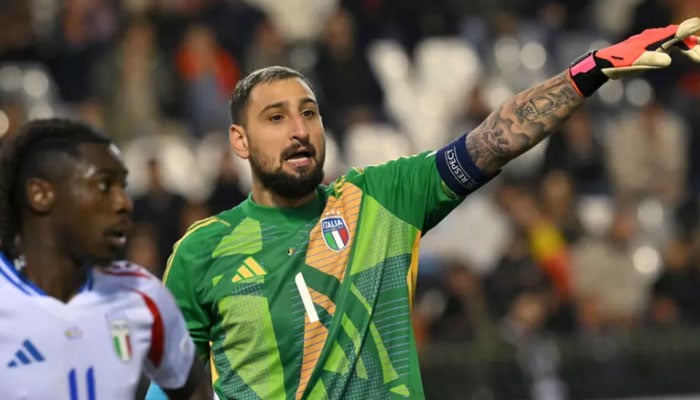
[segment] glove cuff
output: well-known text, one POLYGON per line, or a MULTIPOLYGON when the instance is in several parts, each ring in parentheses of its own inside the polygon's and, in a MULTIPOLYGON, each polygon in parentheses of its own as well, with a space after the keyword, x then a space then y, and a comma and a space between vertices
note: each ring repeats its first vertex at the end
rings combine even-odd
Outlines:
POLYGON ((591 95, 609 79, 602 71, 598 64, 595 56, 595 52, 590 52, 580 57, 571 64, 568 71, 568 77, 577 92, 583 97, 588 97, 591 95))

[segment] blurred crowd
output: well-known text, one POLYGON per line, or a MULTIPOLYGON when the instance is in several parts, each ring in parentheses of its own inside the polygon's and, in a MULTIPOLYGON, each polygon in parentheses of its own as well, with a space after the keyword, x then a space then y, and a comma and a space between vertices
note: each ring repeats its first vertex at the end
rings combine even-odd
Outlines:
MULTIPOLYGON (((121 146, 130 169, 137 224, 127 256, 161 275, 172 245, 193 221, 231 207, 246 198, 249 188, 247 166, 232 156, 227 147, 228 99, 237 81, 248 72, 267 65, 288 65, 306 74, 315 86, 329 140, 326 180, 333 180, 349 166, 369 164, 437 147, 477 126, 504 98, 562 70, 579 55, 651 26, 662 26, 700 15, 700 0, 283 0, 6 0, 0 3, 0 144, 28 119, 56 115, 78 117, 102 128, 121 146)), ((670 72, 641 74, 633 80, 609 82, 555 135, 506 167, 497 179, 473 195, 424 240, 415 310, 416 334, 420 343, 492 340, 495 336, 516 343, 547 334, 595 335, 700 323, 700 236, 698 199, 700 184, 700 68, 676 56, 670 72)))

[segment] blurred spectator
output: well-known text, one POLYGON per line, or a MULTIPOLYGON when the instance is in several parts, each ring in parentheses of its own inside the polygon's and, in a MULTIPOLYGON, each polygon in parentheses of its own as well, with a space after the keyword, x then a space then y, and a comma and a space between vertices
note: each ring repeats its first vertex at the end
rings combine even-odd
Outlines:
POLYGON ((146 192, 134 199, 134 208, 133 217, 135 222, 148 224, 154 228, 157 239, 158 263, 160 270, 157 276, 161 276, 172 247, 182 234, 182 225, 181 220, 187 201, 183 196, 170 191, 164 186, 160 164, 157 159, 150 159, 147 164, 148 184, 146 192))
POLYGON ((505 184, 499 188, 498 201, 511 219, 516 229, 520 230, 528 242, 528 251, 533 260, 549 280, 555 290, 557 298, 563 302, 570 300, 572 293, 571 270, 569 251, 563 232, 542 211, 535 197, 521 185, 505 184))
POLYGON ((137 137, 156 133, 166 112, 171 112, 177 109, 178 97, 178 82, 167 62, 163 58, 156 46, 153 27, 148 20, 138 18, 128 22, 123 33, 115 47, 96 65, 93 86, 95 96, 103 105, 107 130, 114 138, 120 144, 137 137))
POLYGON ((657 101, 652 100, 642 107, 620 115, 615 122, 607 127, 606 135, 609 139, 607 146, 607 159, 618 200, 624 203, 635 203, 647 197, 655 198, 670 206, 674 206, 683 198, 686 179, 687 159, 685 150, 688 138, 687 126, 680 116, 657 101))
POLYGON ((460 134, 467 133, 477 127, 481 122, 485 120, 492 110, 488 102, 485 84, 482 82, 476 84, 465 99, 463 110, 454 123, 454 128, 451 129, 451 134, 457 136, 460 134))
POLYGON ((55 42, 50 46, 49 67, 56 82, 62 99, 67 102, 77 104, 87 99, 91 94, 91 76, 94 63, 105 50, 108 43, 117 31, 117 16, 116 11, 112 3, 106 0, 65 0, 62 5, 54 37, 55 42))
POLYGON ((38 36, 34 28, 33 14, 33 10, 30 2, 25 0, 7 0, 0 2, 0 60, 9 59, 17 60, 35 55, 38 36))
POLYGON ((562 233, 568 244, 574 243, 583 233, 583 229, 577 213, 576 194, 574 186, 571 177, 567 172, 560 170, 552 170, 541 178, 539 194, 541 208, 546 217, 554 223, 562 233))
POLYGON ((505 340, 513 344, 517 349, 520 368, 529 385, 529 398, 536 400, 566 400, 566 385, 559 377, 559 356, 553 342, 552 337, 545 329, 549 315, 549 296, 547 292, 537 291, 524 291, 516 297, 507 315, 501 322, 501 334, 505 340))
MULTIPOLYGON (((497 201, 511 220, 516 235, 510 249, 495 271, 487 278, 492 282, 491 287, 504 287, 503 283, 510 281, 505 287, 510 286, 511 293, 504 309, 509 310, 516 298, 525 292, 536 292, 546 296, 546 328, 551 331, 561 333, 570 332, 576 329, 572 306, 573 290, 570 253, 569 247, 562 231, 541 209, 535 196, 522 184, 506 181, 498 188, 497 201)), ((492 292, 491 299, 500 295, 492 292)), ((504 300, 493 300, 502 304, 504 300)))
MULTIPOLYGON (((253 40, 255 29, 259 22, 265 17, 265 13, 254 1, 246 0, 201 0, 201 9, 197 12, 198 20, 212 29, 216 36, 217 40, 235 59, 240 60, 244 57, 247 48, 253 40)), ((280 3, 288 9, 292 8, 288 2, 280 3)), ((298 9, 307 10, 302 5, 298 9)), ((192 15, 192 10, 187 13, 192 15)))
POLYGON ((323 39, 319 53, 319 58, 314 68, 315 76, 319 84, 318 91, 321 99, 324 123, 335 136, 343 147, 343 135, 348 126, 358 122, 364 122, 376 120, 381 112, 383 101, 383 93, 369 65, 365 54, 356 44, 354 37, 355 33, 351 17, 344 9, 338 9, 325 22, 323 39))
POLYGON ((439 310, 434 310, 429 327, 429 336, 432 342, 458 342, 471 341, 483 344, 493 340, 494 331, 488 311, 480 277, 471 270, 469 266, 455 260, 450 260, 445 265, 446 271, 439 292, 441 296, 439 310))
POLYGON ((276 65, 287 66, 291 66, 291 60, 289 48, 285 37, 281 35, 278 29, 270 18, 263 18, 256 27, 253 40, 247 49, 245 59, 245 70, 248 73, 263 67, 276 65))
POLYGON ((688 18, 697 17, 700 13, 700 0, 667 0, 672 10, 672 18, 676 21, 681 21, 688 18))
POLYGON ((228 109, 228 99, 236 83, 240 79, 241 72, 236 60, 219 45, 211 29, 204 25, 194 24, 188 28, 176 56, 177 71, 185 84, 185 114, 189 125, 194 135, 199 138, 212 131, 217 131, 231 124, 228 109))
POLYGON ((543 173, 558 169, 565 171, 569 174, 577 194, 604 194, 610 191, 607 174, 604 148, 596 133, 597 129, 589 111, 584 109, 571 116, 569 120, 563 125, 561 132, 550 136, 547 143, 543 167, 543 173))
POLYGON ((461 17, 467 13, 472 13, 482 19, 489 20, 488 10, 499 9, 498 1, 490 0, 457 1, 447 0, 426 1, 422 0, 370 0, 366 1, 342 0, 341 5, 351 13, 357 22, 357 37, 360 48, 364 48, 372 39, 381 38, 389 38, 397 40, 411 53, 417 44, 424 38, 434 36, 452 36, 456 35, 461 17))
POLYGON ((229 149, 226 149, 222 155, 214 187, 206 202, 210 212, 216 214, 222 211, 227 210, 237 205, 247 198, 247 193, 244 193, 241 186, 238 167, 229 149))
POLYGON ((572 249, 573 271, 573 282, 580 310, 580 319, 585 329, 593 332, 615 328, 632 328, 637 325, 647 304, 649 280, 636 266, 633 257, 634 246, 638 227, 636 216, 630 208, 619 206, 616 210, 607 235, 603 237, 586 237, 578 241, 572 249))
POLYGON ((527 239, 523 234, 518 234, 513 238, 495 269, 484 277, 484 282, 489 308, 494 319, 499 320, 509 312, 511 305, 520 294, 526 291, 538 291, 549 288, 551 286, 547 277, 538 267, 531 256, 528 245, 527 239))
POLYGON ((663 26, 672 23, 673 16, 672 15, 671 1, 667 0, 642 0, 633 8, 632 20, 629 26, 623 34, 627 36, 639 32, 651 26, 663 26))
POLYGON ((663 271, 653 284, 650 308, 650 322, 657 326, 672 326, 686 324, 700 324, 700 269, 698 265, 696 254, 694 254, 693 241, 691 237, 677 236, 672 238, 666 246, 663 255, 663 271))
POLYGON ((358 47, 365 49, 370 42, 375 39, 387 36, 387 30, 393 26, 388 22, 387 13, 385 5, 386 1, 382 0, 357 1, 355 0, 341 0, 340 6, 348 11, 352 16, 356 23, 356 36, 358 47))
POLYGON ((157 276, 162 276, 165 267, 162 263, 162 259, 158 247, 158 233, 153 225, 145 223, 137 223, 130 234, 128 245, 126 251, 126 259, 134 263, 141 265, 157 276))

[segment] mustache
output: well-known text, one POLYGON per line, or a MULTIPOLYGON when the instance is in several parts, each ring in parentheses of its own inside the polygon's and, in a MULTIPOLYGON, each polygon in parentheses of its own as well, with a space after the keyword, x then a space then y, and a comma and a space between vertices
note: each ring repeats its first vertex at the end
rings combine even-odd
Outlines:
POLYGON ((300 143, 289 147, 283 151, 282 156, 283 160, 288 158, 295 154, 300 152, 304 152, 308 153, 310 157, 315 157, 316 153, 316 149, 314 145, 309 142, 307 143, 300 143))

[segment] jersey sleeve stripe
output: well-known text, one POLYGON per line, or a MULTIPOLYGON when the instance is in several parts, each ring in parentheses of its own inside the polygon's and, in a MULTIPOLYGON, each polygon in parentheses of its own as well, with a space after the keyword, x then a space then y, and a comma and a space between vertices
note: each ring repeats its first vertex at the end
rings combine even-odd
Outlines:
POLYGON ((15 268, 13 263, 5 257, 4 253, 0 253, 0 274, 10 283, 21 291, 30 296, 36 294, 41 295, 45 295, 44 291, 37 287, 29 281, 23 278, 15 268))
POLYGON ((196 231, 201 228, 209 225, 215 222, 219 222, 225 225, 229 226, 231 225, 227 222, 219 219, 215 217, 209 217, 192 225, 182 237, 176 242, 174 246, 173 251, 167 261, 166 269, 165 269, 162 280, 165 284, 169 275, 172 264, 173 259, 178 250, 180 245, 188 236, 196 231))
POLYGON ((148 358, 157 369, 160 365, 163 357, 165 334, 163 321, 159 310, 154 300, 147 295, 139 291, 137 291, 142 297, 153 317, 153 321, 151 331, 151 346, 148 354, 148 358))
POLYGON ((113 271, 105 269, 100 271, 106 275, 117 276, 127 276, 143 278, 150 279, 151 277, 152 276, 143 272, 135 271, 113 271))

